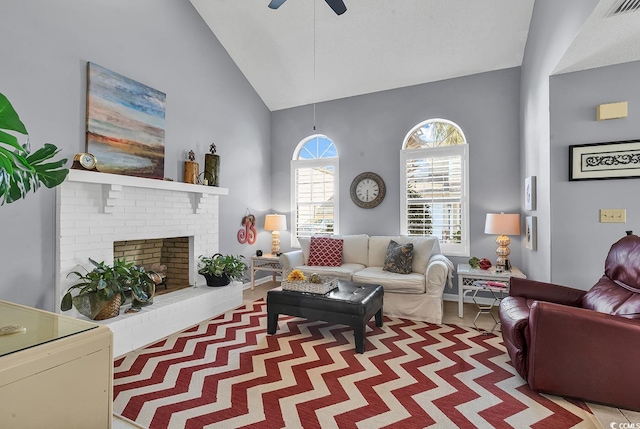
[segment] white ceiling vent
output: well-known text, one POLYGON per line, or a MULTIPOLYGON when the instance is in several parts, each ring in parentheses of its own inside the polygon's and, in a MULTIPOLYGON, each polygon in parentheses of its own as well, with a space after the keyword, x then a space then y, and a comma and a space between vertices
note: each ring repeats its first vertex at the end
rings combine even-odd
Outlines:
POLYGON ((616 16, 627 13, 636 11, 640 9, 640 0, 617 0, 611 9, 607 14, 606 17, 616 16))

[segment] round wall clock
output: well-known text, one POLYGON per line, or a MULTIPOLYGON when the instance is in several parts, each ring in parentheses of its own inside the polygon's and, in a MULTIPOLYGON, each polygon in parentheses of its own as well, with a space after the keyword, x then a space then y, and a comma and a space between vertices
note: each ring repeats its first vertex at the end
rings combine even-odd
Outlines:
POLYGON ((77 153, 74 157, 72 168, 76 169, 95 170, 97 166, 97 160, 95 156, 89 153, 77 153))
POLYGON ((351 198, 357 206, 368 209, 378 206, 384 199, 386 192, 386 187, 382 178, 377 174, 370 172, 364 172, 355 177, 351 185, 350 192, 351 198))

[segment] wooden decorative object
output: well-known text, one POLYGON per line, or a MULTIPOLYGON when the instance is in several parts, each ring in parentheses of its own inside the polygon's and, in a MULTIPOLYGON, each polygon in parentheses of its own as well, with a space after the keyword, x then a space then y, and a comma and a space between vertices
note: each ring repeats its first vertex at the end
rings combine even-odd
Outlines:
POLYGON ((208 186, 219 186, 220 157, 219 155, 215 154, 216 148, 215 144, 212 143, 210 149, 211 153, 205 155, 205 166, 204 177, 207 182, 208 186))
POLYGON ((193 151, 189 151, 189 161, 185 161, 184 168, 184 183, 196 184, 198 183, 199 169, 199 164, 195 160, 195 155, 193 151))

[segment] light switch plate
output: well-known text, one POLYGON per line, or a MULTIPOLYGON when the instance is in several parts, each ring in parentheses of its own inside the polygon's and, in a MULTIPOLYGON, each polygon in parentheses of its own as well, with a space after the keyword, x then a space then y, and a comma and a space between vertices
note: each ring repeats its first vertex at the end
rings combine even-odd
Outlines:
POLYGON ((600 223, 626 223, 626 209, 600 209, 600 223))

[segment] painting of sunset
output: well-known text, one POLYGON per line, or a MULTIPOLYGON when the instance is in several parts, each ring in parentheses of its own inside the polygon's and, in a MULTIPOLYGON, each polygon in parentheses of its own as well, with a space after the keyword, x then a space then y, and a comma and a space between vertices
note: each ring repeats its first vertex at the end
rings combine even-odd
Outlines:
POLYGON ((87 151, 97 158, 97 167, 100 172, 160 179, 164 177, 165 102, 166 94, 90 62, 88 66, 87 95, 87 151))

